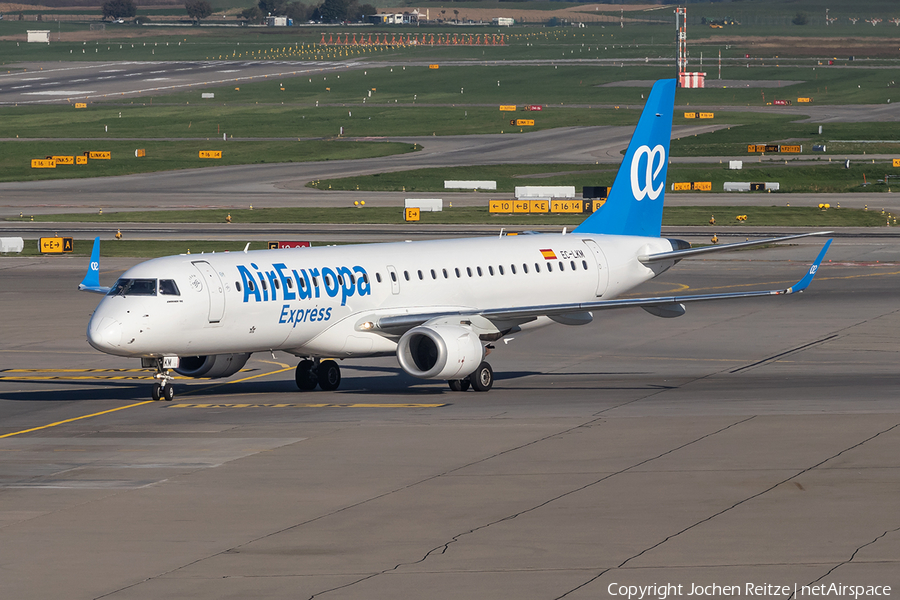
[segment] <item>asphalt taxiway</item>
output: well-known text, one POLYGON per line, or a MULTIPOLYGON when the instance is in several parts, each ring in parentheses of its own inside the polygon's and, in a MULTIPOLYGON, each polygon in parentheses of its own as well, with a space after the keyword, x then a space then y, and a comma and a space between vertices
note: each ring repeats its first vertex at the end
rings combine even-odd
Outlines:
MULTIPOLYGON (((609 598, 609 584, 807 584, 900 585, 900 525, 895 502, 900 489, 900 408, 897 404, 900 244, 882 239, 837 239, 811 288, 801 295, 688 306, 687 316, 667 321, 636 310, 608 311, 580 329, 557 325, 501 343, 489 358, 498 378, 487 394, 450 392, 443 383, 413 380, 402 374, 393 358, 347 362, 338 392, 299 393, 292 382, 293 357, 254 354, 246 370, 225 381, 179 381, 174 402, 148 402, 150 385, 136 361, 102 355, 85 344, 84 328, 98 296, 76 293, 84 258, 2 258, 0 341, 0 516, 0 589, 4 598, 397 598, 609 598)), ((807 239, 795 246, 730 254, 727 259, 684 261, 643 289, 644 294, 706 292, 788 286, 802 275, 823 240, 807 239)), ((134 260, 106 259, 101 280, 108 283, 134 260)))

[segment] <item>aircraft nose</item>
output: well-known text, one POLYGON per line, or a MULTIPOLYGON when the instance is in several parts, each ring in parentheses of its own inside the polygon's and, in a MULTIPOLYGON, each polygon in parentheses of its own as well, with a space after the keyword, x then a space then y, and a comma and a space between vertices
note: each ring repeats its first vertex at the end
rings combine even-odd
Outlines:
POLYGON ((120 322, 112 318, 105 317, 96 322, 92 318, 88 330, 88 340, 91 346, 101 351, 106 351, 117 348, 121 346, 122 334, 122 326, 120 322))

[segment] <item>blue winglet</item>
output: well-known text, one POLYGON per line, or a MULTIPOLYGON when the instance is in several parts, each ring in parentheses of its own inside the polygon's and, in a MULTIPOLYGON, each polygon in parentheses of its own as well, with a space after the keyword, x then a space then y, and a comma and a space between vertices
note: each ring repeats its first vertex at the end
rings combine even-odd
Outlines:
POLYGON ((801 292, 809 286, 816 274, 820 265, 826 254, 833 239, 826 240, 826 242, 815 261, 810 267, 806 275, 796 284, 787 290, 785 291, 788 293, 794 293, 801 292))
POLYGON ((95 237, 90 261, 86 275, 78 287, 79 290, 105 294, 109 292, 110 288, 101 286, 99 280, 99 263, 100 237, 95 237))

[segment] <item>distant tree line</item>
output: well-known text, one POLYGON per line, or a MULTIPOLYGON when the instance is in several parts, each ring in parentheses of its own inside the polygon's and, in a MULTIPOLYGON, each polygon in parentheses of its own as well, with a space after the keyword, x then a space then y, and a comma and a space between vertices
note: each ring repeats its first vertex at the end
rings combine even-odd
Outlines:
MULTIPOLYGON (((356 0, 326 0, 318 5, 306 5, 299 1, 277 0, 260 0, 257 4, 242 11, 238 18, 257 23, 262 21, 268 16, 285 16, 298 23, 310 20, 329 22, 357 21, 368 15, 376 14, 377 10, 372 4, 361 4, 356 0)), ((135 0, 104 0, 101 6, 103 18, 114 20, 135 18, 137 11, 135 0)), ((186 14, 196 23, 212 15, 213 9, 208 0, 183 0, 186 14)))
POLYGON ((357 21, 366 15, 372 15, 377 13, 377 9, 371 4, 359 4, 358 0, 325 0, 321 5, 306 5, 298 1, 290 2, 286 0, 259 0, 258 4, 246 9, 240 13, 239 18, 252 22, 260 22, 268 16, 285 16, 296 22, 305 22, 309 20, 328 22, 357 21))

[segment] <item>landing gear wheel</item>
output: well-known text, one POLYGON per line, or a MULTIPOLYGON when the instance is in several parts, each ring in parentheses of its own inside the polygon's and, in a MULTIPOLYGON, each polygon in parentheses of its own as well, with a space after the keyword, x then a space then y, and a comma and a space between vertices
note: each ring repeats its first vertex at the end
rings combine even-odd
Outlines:
POLYGON ((306 359, 301 361, 296 367, 295 376, 295 380, 299 390, 308 391, 314 390, 318 383, 318 379, 316 375, 315 365, 314 361, 306 359))
POLYGON ((320 363, 317 370, 318 383, 320 388, 325 391, 332 391, 338 389, 341 379, 340 366, 333 360, 325 360, 320 363))
POLYGON ((161 399, 164 399, 166 401, 172 401, 174 398, 174 389, 172 385, 167 383, 162 386, 161 394, 161 399))
POLYGON ((492 388, 494 380, 493 372, 491 366, 486 362, 482 362, 474 372, 469 377, 473 390, 479 392, 483 392, 488 391, 492 388))
POLYGON ((452 391, 461 392, 467 391, 470 387, 470 383, 468 379, 457 379, 453 380, 448 381, 449 386, 452 391))
POLYGON ((159 384, 154 384, 152 390, 151 396, 153 401, 159 401, 162 397, 162 386, 159 384))

